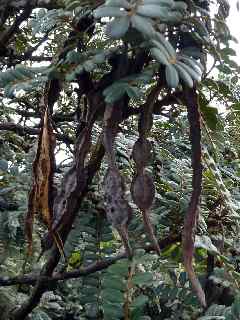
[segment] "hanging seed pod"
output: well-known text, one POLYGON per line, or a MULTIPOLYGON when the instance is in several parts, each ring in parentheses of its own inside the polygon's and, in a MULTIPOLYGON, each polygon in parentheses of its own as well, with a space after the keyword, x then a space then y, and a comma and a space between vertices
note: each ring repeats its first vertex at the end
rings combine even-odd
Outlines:
POLYGON ((153 109, 154 103, 159 93, 159 88, 157 87, 151 91, 149 95, 143 112, 141 112, 138 125, 139 138, 134 145, 132 155, 134 160, 136 164, 137 173, 131 184, 131 192, 133 200, 138 207, 142 211, 144 226, 146 231, 156 251, 160 254, 160 249, 156 238, 154 233, 154 229, 151 223, 150 216, 150 208, 153 202, 155 194, 155 189, 153 180, 151 176, 145 171, 145 167, 147 166, 151 159, 151 143, 147 139, 150 133, 152 127, 153 121, 153 109))
POLYGON ((103 141, 107 157, 108 165, 108 170, 105 176, 104 182, 105 196, 106 209, 107 219, 118 232, 120 236, 128 257, 132 257, 132 250, 129 243, 128 230, 128 225, 131 219, 132 215, 132 210, 130 206, 125 198, 125 187, 123 179, 117 167, 116 162, 114 148, 114 141, 119 128, 118 127, 119 122, 120 124, 122 118, 121 109, 108 105, 106 108, 104 115, 105 128, 103 141))
POLYGON ((153 202, 155 194, 155 189, 152 177, 146 172, 144 171, 143 173, 139 174, 133 179, 131 187, 131 192, 133 200, 140 210, 148 210, 151 206, 153 202))
POLYGON ((132 250, 129 244, 128 231, 127 232, 129 222, 130 222, 132 215, 132 210, 130 206, 124 197, 124 185, 123 180, 117 168, 112 166, 107 172, 104 181, 105 195, 106 209, 107 219, 118 232, 122 240, 124 246, 129 257, 133 256, 132 255, 132 250))
POLYGON ((150 175, 144 171, 142 173, 138 175, 134 178, 132 183, 131 190, 132 196, 135 203, 142 212, 144 224, 145 229, 156 251, 160 254, 160 249, 158 243, 158 242, 154 233, 154 229, 151 223, 150 216, 150 210, 149 210, 153 202, 155 193, 155 189, 154 186, 153 181, 150 175))
POLYGON ((122 178, 119 172, 116 168, 110 168, 107 173, 104 180, 105 194, 105 199, 107 207, 107 216, 112 225, 116 228, 121 225, 127 225, 130 221, 132 213, 131 214, 131 209, 128 203, 124 197, 124 186, 122 178))
POLYGON ((133 159, 136 164, 138 168, 142 168, 146 166, 150 162, 151 158, 151 148, 152 150, 151 144, 148 140, 139 138, 134 144, 132 153, 133 159))

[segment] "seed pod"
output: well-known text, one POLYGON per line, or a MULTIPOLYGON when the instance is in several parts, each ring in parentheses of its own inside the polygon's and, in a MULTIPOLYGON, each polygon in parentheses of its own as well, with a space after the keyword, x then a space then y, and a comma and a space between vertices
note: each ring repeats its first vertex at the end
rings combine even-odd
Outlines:
POLYGON ((138 139, 134 144, 132 153, 133 159, 136 164, 138 168, 142 168, 146 166, 150 162, 151 158, 151 144, 148 140, 144 139, 138 139))
POLYGON ((107 172, 104 181, 105 195, 106 209, 107 219, 118 232, 122 240, 124 246, 129 257, 133 256, 132 255, 132 250, 129 244, 128 237, 128 233, 127 228, 132 216, 132 210, 126 199, 124 197, 124 185, 123 180, 117 168, 112 166, 107 172))
POLYGON ((151 206, 153 202, 155 194, 155 189, 154 184, 152 178, 148 173, 144 171, 133 179, 131 187, 131 191, 132 197, 135 203, 141 211, 148 210, 151 206))
POLYGON ((158 242, 154 233, 154 229, 151 223, 150 216, 150 212, 149 210, 153 202, 155 193, 155 190, 153 181, 150 175, 144 171, 143 172, 138 174, 133 180, 131 188, 131 192, 133 199, 135 203, 142 212, 144 225, 146 232, 148 235, 157 253, 160 254, 160 249, 158 243, 158 242))

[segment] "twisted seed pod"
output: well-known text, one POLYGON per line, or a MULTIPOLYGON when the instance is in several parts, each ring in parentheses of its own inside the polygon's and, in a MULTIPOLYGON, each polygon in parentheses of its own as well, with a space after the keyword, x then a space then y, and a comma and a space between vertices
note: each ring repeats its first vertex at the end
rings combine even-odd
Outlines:
POLYGON ((150 162, 151 158, 151 144, 148 140, 144 139, 138 139, 134 144, 132 153, 133 159, 136 164, 138 168, 142 168, 146 166, 150 162))
POLYGON ((131 187, 131 192, 133 200, 137 206, 141 211, 143 216, 143 220, 145 229, 156 251, 160 254, 160 249, 156 237, 154 233, 154 229, 151 223, 150 216, 150 208, 153 202, 155 194, 155 190, 154 183, 152 178, 145 170, 145 168, 151 159, 151 144, 145 137, 145 133, 149 131, 151 127, 152 123, 152 116, 148 116, 147 119, 144 116, 140 118, 139 128, 140 138, 135 142, 132 153, 133 158, 136 164, 137 169, 137 173, 132 182, 131 187))
POLYGON ((129 244, 128 231, 128 225, 131 219, 132 215, 132 211, 130 206, 126 200, 124 196, 124 185, 123 180, 117 168, 116 167, 112 167, 108 169, 104 181, 105 196, 106 208, 107 219, 118 232, 122 240, 124 246, 129 257, 133 256, 132 255, 132 250, 129 244))
POLYGON ((125 187, 123 179, 117 167, 116 162, 114 148, 114 142, 116 135, 118 131, 118 125, 121 121, 122 117, 121 108, 115 108, 111 105, 107 105, 105 111, 104 115, 105 127, 103 141, 107 157, 108 165, 108 169, 104 181, 105 196, 106 210, 107 218, 114 228, 118 231, 127 254, 130 259, 132 256, 132 250, 129 243, 128 230, 128 225, 131 219, 132 215, 132 211, 130 206, 125 198, 125 187))

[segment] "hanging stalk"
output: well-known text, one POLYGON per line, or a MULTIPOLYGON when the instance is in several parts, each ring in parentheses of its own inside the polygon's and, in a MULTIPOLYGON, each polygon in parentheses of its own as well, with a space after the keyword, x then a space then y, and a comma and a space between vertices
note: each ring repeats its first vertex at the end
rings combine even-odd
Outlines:
POLYGON ((126 284, 125 296, 124 309, 124 320, 130 320, 131 318, 131 309, 130 309, 132 301, 133 290, 133 286, 132 279, 135 272, 135 268, 136 266, 134 261, 133 260, 129 266, 126 284))

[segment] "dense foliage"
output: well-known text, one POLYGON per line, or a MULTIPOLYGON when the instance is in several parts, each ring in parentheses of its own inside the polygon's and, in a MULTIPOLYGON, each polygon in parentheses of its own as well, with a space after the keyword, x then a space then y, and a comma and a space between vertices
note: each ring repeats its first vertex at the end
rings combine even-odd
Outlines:
POLYGON ((230 8, 227 0, 142 0, 138 1, 128 0, 87 1, 81 0, 0 1, 0 261, 0 319, 19 320, 110 319, 198 319, 204 320, 217 319, 236 320, 240 318, 240 275, 239 202, 240 198, 239 127, 239 67, 234 59, 233 40, 226 23, 230 8))

